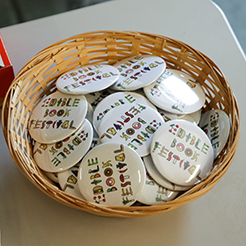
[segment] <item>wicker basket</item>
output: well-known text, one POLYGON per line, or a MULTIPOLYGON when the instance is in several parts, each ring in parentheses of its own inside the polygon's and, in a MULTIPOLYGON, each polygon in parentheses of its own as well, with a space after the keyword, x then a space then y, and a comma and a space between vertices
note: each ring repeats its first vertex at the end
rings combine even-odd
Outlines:
POLYGON ((210 190, 223 176, 229 167, 235 155, 240 135, 240 118, 238 105, 228 82, 224 75, 216 65, 205 55, 185 43, 163 36, 145 33, 134 32, 100 31, 80 34, 53 44, 41 51, 23 67, 14 80, 5 98, 2 111, 2 122, 4 134, 11 156, 24 174, 40 189, 48 195, 58 201, 69 206, 95 214, 105 216, 130 217, 141 217, 171 210, 198 198, 210 190), (126 57, 138 54, 153 54, 161 57, 167 62, 167 67, 181 70, 190 75, 201 84, 206 94, 206 104, 202 110, 205 111, 215 108, 223 109, 229 116, 231 121, 231 129, 228 142, 221 153, 217 158, 213 169, 208 178, 172 201, 160 205, 148 206, 116 207, 106 207, 78 199, 62 191, 49 180, 37 166, 32 156, 32 150, 34 142, 29 135, 27 128, 28 119, 34 107, 42 98, 55 90, 55 79, 63 73, 80 66, 99 63, 112 64, 126 57))

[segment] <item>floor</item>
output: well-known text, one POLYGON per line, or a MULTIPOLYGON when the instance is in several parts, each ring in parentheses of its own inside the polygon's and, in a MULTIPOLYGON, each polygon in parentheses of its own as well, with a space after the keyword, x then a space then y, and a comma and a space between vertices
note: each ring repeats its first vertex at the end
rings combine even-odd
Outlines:
MULTIPOLYGON (((71 10, 106 1, 110 0, 0 0, 0 28, 3 27, 43 17, 71 10)), ((246 0, 213 0, 223 11, 228 19, 230 24, 244 51, 246 54, 246 25, 246 0)))

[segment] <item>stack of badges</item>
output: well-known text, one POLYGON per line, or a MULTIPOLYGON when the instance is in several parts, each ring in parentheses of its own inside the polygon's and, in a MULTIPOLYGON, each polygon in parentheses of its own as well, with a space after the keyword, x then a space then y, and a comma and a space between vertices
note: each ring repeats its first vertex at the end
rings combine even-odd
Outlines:
POLYGON ((29 120, 28 127, 31 136, 35 141, 33 149, 33 156, 37 164, 48 176, 54 182, 64 191, 75 197, 102 205, 113 206, 130 206, 141 203, 147 205, 154 205, 172 200, 207 177, 213 166, 213 162, 223 149, 227 141, 230 129, 230 120, 224 111, 216 109, 202 113, 206 97, 202 87, 192 76, 180 71, 166 68, 166 63, 161 57, 148 55, 137 55, 123 60, 111 66, 102 64, 84 66, 70 71, 61 75, 56 82, 57 91, 42 99, 33 110, 29 120))

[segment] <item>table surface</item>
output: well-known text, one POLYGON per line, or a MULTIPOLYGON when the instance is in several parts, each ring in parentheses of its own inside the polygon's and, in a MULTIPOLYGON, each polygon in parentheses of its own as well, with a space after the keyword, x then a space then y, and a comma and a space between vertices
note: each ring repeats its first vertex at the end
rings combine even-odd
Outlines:
POLYGON ((37 20, 0 29, 16 73, 38 52, 52 43, 83 32, 100 30, 139 31, 164 35, 180 40, 201 51, 213 60, 222 70, 230 83, 238 101, 241 112, 242 129, 237 153, 230 168, 219 183, 210 191, 200 198, 177 209, 161 214, 140 218, 126 219, 102 217, 76 210, 61 204, 44 194, 29 181, 20 171, 10 156, 0 129, 0 140, 1 144, 0 153, 0 234, 1 246, 57 245, 61 246, 78 244, 89 245, 136 245, 188 245, 192 246, 203 245, 245 245, 246 239, 246 215, 245 211, 246 203, 246 166, 244 162, 245 134, 244 123, 246 116, 243 108, 245 88, 246 66, 245 57, 225 16, 210 0, 203 0, 116 0, 37 20))

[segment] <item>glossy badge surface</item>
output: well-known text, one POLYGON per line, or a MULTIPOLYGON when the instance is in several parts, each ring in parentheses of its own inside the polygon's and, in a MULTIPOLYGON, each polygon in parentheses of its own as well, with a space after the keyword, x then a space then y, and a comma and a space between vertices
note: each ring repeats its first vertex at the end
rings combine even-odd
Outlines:
POLYGON ((202 128, 209 138, 211 142, 212 146, 214 150, 214 157, 216 158, 219 154, 226 144, 229 136, 230 130, 230 120, 227 114, 223 111, 219 109, 216 109, 208 111, 202 115, 200 124, 199 124, 201 128, 202 128))
POLYGON ((162 76, 155 82, 148 86, 144 87, 144 91, 147 97, 154 105, 171 113, 178 114, 187 114, 192 113, 200 109, 204 105, 205 99, 205 94, 200 84, 196 81, 190 76, 180 71, 172 69, 166 69, 162 76))
POLYGON ((97 146, 90 151, 83 159, 80 165, 78 182, 80 191, 86 200, 102 205, 115 206, 130 206, 138 199, 143 189, 146 178, 146 173, 143 162, 137 153, 127 146, 117 143, 105 143, 97 146))
POLYGON ((154 109, 150 107, 142 105, 136 104, 127 104, 120 106, 120 108, 114 108, 104 115, 99 126, 98 131, 99 136, 102 142, 118 142, 126 145, 133 149, 141 156, 147 156, 150 152, 150 144, 155 131, 164 123, 164 121, 160 114, 154 109))
POLYGON ((120 72, 120 76, 118 81, 113 85, 110 88, 114 90, 136 90, 150 84, 160 77, 166 68, 166 64, 164 60, 160 57, 148 55, 139 55, 128 58, 124 59, 114 65, 120 72))
POLYGON ((34 146, 33 153, 34 158, 38 166, 43 170, 49 172, 59 172, 67 169, 71 167, 77 163, 85 154, 89 149, 91 145, 93 136, 93 130, 91 124, 86 118, 83 123, 79 129, 73 134, 67 138, 53 144, 45 144, 36 142, 34 146))
POLYGON ((119 76, 119 71, 115 67, 108 65, 93 65, 89 66, 85 66, 68 72, 60 76, 57 80, 56 85, 59 90, 64 93, 75 94, 85 94, 99 91, 105 89, 110 86, 118 80, 119 76))
POLYGON ((171 182, 183 186, 190 186, 203 179, 207 176, 212 167, 214 158, 213 149, 209 139, 205 133, 197 126, 193 123, 182 120, 174 120, 164 123, 155 133, 151 145, 151 155, 154 163, 159 173, 171 182))
POLYGON ((32 138, 40 143, 48 144, 57 142, 62 140, 74 133, 77 129, 83 122, 85 118, 87 111, 88 107, 86 98, 83 96, 78 96, 68 95, 58 91, 52 94, 51 94, 41 101, 34 109, 31 114, 28 126, 29 132, 32 138))
MULTIPOLYGON (((97 130, 98 129, 102 119, 106 113, 108 113, 111 109, 127 104, 135 103, 152 107, 152 108, 156 109, 151 102, 143 96, 137 93, 133 92, 115 92, 117 93, 113 93, 102 100, 96 107, 93 114, 93 124, 97 130)), ((122 110, 119 107, 118 110, 122 110)))

